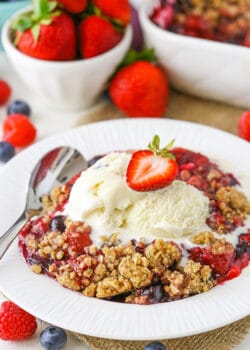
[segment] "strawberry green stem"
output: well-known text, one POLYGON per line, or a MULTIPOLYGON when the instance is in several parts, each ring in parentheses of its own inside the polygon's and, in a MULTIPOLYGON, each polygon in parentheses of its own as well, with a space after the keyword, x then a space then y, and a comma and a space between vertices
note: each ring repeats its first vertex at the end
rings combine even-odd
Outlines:
POLYGON ((174 155, 170 152, 170 151, 173 146, 175 141, 174 139, 169 142, 168 145, 163 148, 160 148, 160 137, 157 135, 155 135, 151 143, 149 143, 148 148, 158 156, 160 156, 166 158, 175 159, 174 155))
POLYGON ((56 7, 57 6, 57 2, 56 1, 40 0, 32 0, 34 16, 37 19, 47 19, 56 7))
POLYGON ((48 0, 32 0, 33 5, 33 9, 35 17, 37 18, 41 18, 47 15, 48 13, 48 0))

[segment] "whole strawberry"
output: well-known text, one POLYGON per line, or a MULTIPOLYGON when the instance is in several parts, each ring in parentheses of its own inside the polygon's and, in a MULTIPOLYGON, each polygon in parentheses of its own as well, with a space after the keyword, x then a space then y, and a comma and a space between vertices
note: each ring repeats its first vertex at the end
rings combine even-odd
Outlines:
POLYGON ((76 55, 76 34, 73 20, 68 14, 56 9, 57 3, 46 0, 34 0, 34 11, 16 18, 11 27, 15 30, 15 44, 18 49, 25 54, 32 57, 47 60, 54 60, 58 61, 69 60, 73 60, 76 55))
POLYGON ((0 311, 0 339, 5 340, 21 340, 27 338, 31 336, 35 333, 37 327, 37 323, 35 317, 31 315, 10 301, 6 301, 1 304, 0 311))
POLYGON ((79 26, 79 39, 80 51, 83 58, 91 58, 106 52, 111 49, 119 43, 122 37, 122 33, 116 29, 116 27, 107 20, 99 16, 95 15, 91 15, 85 19, 83 19, 79 26))
POLYGON ((128 0, 92 0, 93 4, 101 10, 102 14, 103 14, 115 20, 120 22, 120 24, 124 25, 128 24, 131 18, 130 6, 128 0))
POLYGON ((238 122, 238 135, 242 138, 250 142, 250 111, 246 111, 246 112, 242 114, 238 122))
POLYGON ((111 81, 109 88, 109 94, 114 104, 129 117, 160 117, 164 115, 168 101, 169 90, 167 77, 161 68, 150 62, 141 60, 121 68, 111 81))
POLYGON ((88 1, 86 0, 58 0, 57 2, 63 6, 63 8, 71 13, 76 14, 81 12, 85 10, 87 6, 88 1))

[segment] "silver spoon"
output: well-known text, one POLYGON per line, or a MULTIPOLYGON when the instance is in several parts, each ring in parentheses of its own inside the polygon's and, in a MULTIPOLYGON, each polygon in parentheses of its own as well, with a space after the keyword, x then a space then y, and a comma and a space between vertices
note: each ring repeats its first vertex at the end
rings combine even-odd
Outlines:
POLYGON ((31 175, 27 192, 26 206, 23 212, 13 225, 0 237, 0 261, 18 234, 20 228, 22 227, 32 211, 36 211, 42 208, 41 197, 46 194, 49 194, 52 189, 65 183, 78 173, 87 168, 87 163, 83 156, 75 149, 66 146, 62 146, 52 150, 44 155, 35 167, 31 175))

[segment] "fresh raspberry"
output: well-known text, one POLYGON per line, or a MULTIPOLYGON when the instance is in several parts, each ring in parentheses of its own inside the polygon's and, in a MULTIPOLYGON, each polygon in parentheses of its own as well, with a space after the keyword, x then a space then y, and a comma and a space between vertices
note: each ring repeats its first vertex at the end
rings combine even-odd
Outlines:
POLYGON ((6 81, 2 80, 0 80, 0 106, 2 106, 7 103, 7 102, 9 98, 11 93, 11 89, 9 85, 6 81))
POLYGON ((239 120, 238 125, 238 135, 242 138, 243 138, 248 141, 250 141, 250 111, 245 111, 247 112, 243 113, 239 120))
POLYGON ((35 128, 27 116, 20 114, 13 114, 4 120, 3 125, 3 140, 6 141, 10 142, 13 146, 18 147, 23 147, 27 146, 32 143, 35 139, 36 135, 36 130, 35 128))
POLYGON ((21 340, 32 336, 35 332, 37 327, 37 323, 35 317, 31 315, 10 301, 6 301, 1 304, 0 311, 0 339, 5 340, 21 340))

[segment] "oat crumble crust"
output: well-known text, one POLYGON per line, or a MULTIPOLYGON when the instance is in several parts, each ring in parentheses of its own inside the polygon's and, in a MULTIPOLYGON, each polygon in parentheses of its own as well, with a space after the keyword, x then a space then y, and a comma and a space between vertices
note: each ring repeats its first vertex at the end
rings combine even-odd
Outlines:
POLYGON ((244 194, 233 187, 222 187, 222 188, 218 190, 216 194, 216 198, 219 202, 219 207, 224 215, 229 218, 231 218, 235 215, 239 215, 243 217, 243 218, 247 218, 245 217, 250 214, 250 203, 247 198, 244 194))
MULTIPOLYGON (((24 228, 25 234, 23 240, 31 255, 26 260, 34 273, 45 273, 54 278, 64 287, 80 292, 85 296, 113 300, 118 296, 122 302, 130 303, 143 304, 176 300, 208 291, 215 286, 217 282, 213 268, 209 264, 198 261, 189 256, 185 266, 181 265, 182 249, 175 242, 156 239, 149 244, 137 241, 120 244, 118 234, 102 237, 103 244, 100 249, 91 243, 79 250, 79 243, 75 243, 85 235, 89 235, 92 228, 83 222, 74 222, 66 217, 64 221, 65 229, 61 231, 50 227, 54 212, 67 201, 71 187, 67 185, 54 189, 50 195, 44 196, 42 216, 36 221, 29 221, 24 228), (157 297, 157 293, 161 295, 161 298, 157 297), (40 231, 44 233, 36 235, 40 231)), ((207 171, 208 194, 211 204, 211 208, 216 206, 216 211, 230 222, 234 222, 235 217, 245 219, 250 213, 250 203, 244 194, 232 186, 223 186, 222 174, 217 168, 207 171)), ((217 239, 211 230, 194 234, 190 239, 196 246, 204 246, 214 256, 221 256, 234 257, 235 253, 233 245, 224 239, 217 239)), ((217 225, 213 232, 221 233, 221 227, 225 228, 225 223, 217 225)), ((185 174, 187 182, 192 177, 189 170, 182 170, 185 174)))
POLYGON ((198 234, 194 235, 190 238, 191 242, 198 245, 202 244, 209 245, 211 243, 215 242, 215 237, 212 232, 208 231, 209 232, 202 232, 198 234))

